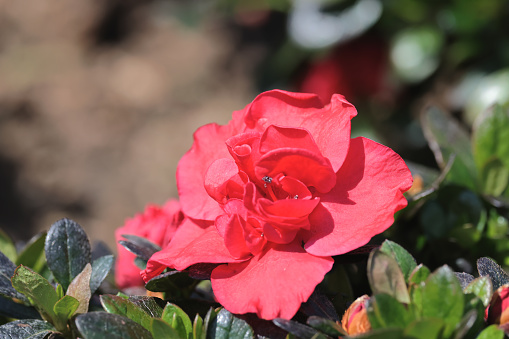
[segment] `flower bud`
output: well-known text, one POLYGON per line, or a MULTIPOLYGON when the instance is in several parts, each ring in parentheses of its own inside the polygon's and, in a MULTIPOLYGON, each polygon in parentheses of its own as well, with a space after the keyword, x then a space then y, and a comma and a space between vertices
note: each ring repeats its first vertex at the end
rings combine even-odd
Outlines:
POLYGON ((366 303, 369 299, 369 295, 363 295, 355 300, 350 306, 344 314, 341 322, 342 328, 346 331, 348 335, 354 335, 363 333, 368 332, 371 328, 367 315, 366 307, 366 303))
POLYGON ((501 325, 509 323, 509 285, 503 285, 495 291, 492 297, 489 305, 486 311, 486 319, 488 323, 501 325))

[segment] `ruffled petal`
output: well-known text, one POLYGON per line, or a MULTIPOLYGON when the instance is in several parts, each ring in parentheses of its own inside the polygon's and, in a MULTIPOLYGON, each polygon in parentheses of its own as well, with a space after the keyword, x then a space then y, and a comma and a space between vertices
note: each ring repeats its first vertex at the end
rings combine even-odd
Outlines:
POLYGON ((337 174, 337 183, 333 190, 325 194, 320 195, 321 202, 309 217, 311 230, 302 232, 306 251, 312 254, 322 256, 343 254, 366 244, 373 236, 386 230, 394 222, 394 213, 408 204, 402 193, 406 191, 412 186, 412 178, 408 168, 400 156, 387 147, 365 138, 360 137, 351 140, 350 150, 344 164, 337 174))
POLYGON ((247 126, 246 130, 254 130, 262 132, 270 125, 276 125, 288 127, 299 127, 305 129, 310 133, 324 157, 329 159, 335 172, 340 168, 347 154, 350 140, 350 132, 351 126, 350 121, 357 113, 354 107, 342 96, 337 94, 332 97, 331 103, 325 106, 315 94, 293 93, 280 90, 272 90, 261 94, 255 98, 253 102, 246 107, 244 119, 247 126))
POLYGON ((185 269, 191 265, 199 263, 218 263, 241 262, 244 260, 234 259, 224 245, 224 240, 218 233, 214 225, 202 226, 187 218, 178 229, 169 245, 160 251, 155 253, 147 263, 147 268, 141 274, 145 282, 158 275, 167 267, 173 268, 179 270, 185 269))
POLYGON ((300 305, 308 299, 318 283, 322 281, 324 276, 332 267, 334 260, 330 257, 319 257, 307 254, 297 241, 290 244, 268 246, 261 254, 243 263, 228 264, 219 266, 213 270, 211 277, 212 287, 217 300, 230 312, 239 314, 250 313, 257 313, 260 318, 265 319, 283 318, 291 319, 299 309, 300 305))
POLYGON ((217 216, 222 214, 222 210, 216 201, 210 197, 206 190, 204 185, 206 173, 210 165, 216 160, 231 157, 224 142, 234 133, 233 122, 225 126, 220 126, 216 124, 209 124, 202 127, 197 130, 194 135, 194 142, 192 148, 180 159, 177 169, 177 183, 182 209, 185 215, 194 219, 214 221, 217 216))

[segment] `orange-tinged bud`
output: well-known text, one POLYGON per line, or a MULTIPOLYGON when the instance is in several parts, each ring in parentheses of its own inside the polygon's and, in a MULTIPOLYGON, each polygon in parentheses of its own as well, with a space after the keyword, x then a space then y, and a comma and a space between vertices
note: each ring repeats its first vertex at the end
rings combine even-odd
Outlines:
POLYGON ((371 328, 367 315, 366 307, 366 303, 369 299, 369 295, 363 295, 355 300, 350 306, 347 310, 343 316, 341 323, 342 327, 346 331, 348 335, 354 335, 363 333, 368 332, 371 328))
POLYGON ((495 291, 492 297, 489 305, 486 311, 486 319, 488 323, 493 324, 497 324, 501 325, 509 323, 509 285, 503 285, 495 291))

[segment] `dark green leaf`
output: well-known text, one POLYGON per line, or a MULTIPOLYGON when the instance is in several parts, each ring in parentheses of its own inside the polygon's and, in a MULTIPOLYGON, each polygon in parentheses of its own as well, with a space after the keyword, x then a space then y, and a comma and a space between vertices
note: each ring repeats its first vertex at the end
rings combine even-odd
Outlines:
POLYGON ((497 290, 501 286, 509 283, 509 275, 497 264, 492 260, 486 257, 482 257, 477 260, 477 265, 478 271, 480 276, 489 276, 491 279, 493 287, 493 290, 497 290))
POLYGON ((469 283, 467 287, 464 290, 465 293, 472 293, 476 295, 480 299, 485 307, 489 304, 493 291, 491 280, 488 276, 482 276, 469 283))
POLYGON ((146 329, 150 331, 151 327, 151 318, 143 309, 136 305, 132 302, 120 296, 110 295, 101 295, 100 300, 103 307, 107 312, 127 317, 128 318, 144 327, 146 329))
POLYGON ((383 329, 373 330, 363 334, 357 335, 353 337, 349 337, 347 338, 364 339, 415 339, 415 337, 405 336, 402 329, 398 328, 385 328, 383 329))
POLYGON ((186 338, 190 337, 193 330, 193 326, 190 319, 186 313, 179 307, 169 302, 165 307, 161 318, 170 325, 179 333, 181 337, 186 338))
POLYGON ((0 252, 4 254, 10 261, 15 262, 17 255, 16 247, 8 235, 1 229, 0 230, 0 252))
MULTIPOLYGON (((333 305, 329 298, 322 293, 315 289, 315 290, 307 301, 301 305, 300 311, 309 316, 317 316, 323 318, 329 319, 337 322, 339 318, 333 305)), ((335 274, 338 274, 341 280, 348 287, 340 288, 345 286, 340 286, 336 285, 338 289, 342 291, 342 293, 346 294, 346 290, 350 285, 346 272, 342 266, 335 269, 335 274)))
POLYGON ((422 290, 422 312, 424 317, 437 318, 443 319, 446 324, 444 335, 446 337, 450 335, 457 324, 462 319, 464 308, 464 298, 462 289, 453 271, 448 266, 442 266, 430 275, 425 285, 422 290))
POLYGON ((491 325, 486 328, 480 333, 479 334, 476 339, 503 339, 504 337, 504 331, 500 330, 497 325, 491 325))
MULTIPOLYGON (((273 320, 273 323, 277 326, 290 333, 302 339, 321 338, 326 338, 326 336, 322 334, 315 329, 311 327, 302 324, 295 321, 278 318, 273 320), (321 337, 317 337, 318 334, 321 337)), ((229 338, 227 337, 219 337, 222 338, 229 338)), ((245 338, 251 338, 249 336, 245 338)))
POLYGON ((17 291, 24 294, 39 311, 45 320, 52 320, 55 316, 53 309, 54 305, 58 301, 58 297, 54 287, 43 277, 35 272, 21 265, 16 269, 12 279, 12 285, 17 291))
POLYGON ((77 275, 71 282, 67 290, 67 294, 75 298, 79 301, 79 306, 75 313, 84 313, 88 312, 89 302, 91 297, 90 284, 90 279, 92 270, 91 266, 88 262, 82 272, 77 275))
POLYGON ((69 219, 61 219, 53 224, 48 233, 45 244, 45 248, 47 263, 55 278, 66 290, 71 282, 78 274, 82 272, 86 264, 90 263, 91 258, 90 245, 86 234, 79 224, 69 219))
POLYGON ((336 337, 341 336, 346 334, 342 327, 336 322, 328 319, 315 316, 312 316, 307 319, 307 324, 316 329, 330 336, 336 337))
POLYGON ((0 327, 0 337, 7 339, 7 338, 12 339, 42 339, 56 329, 49 323, 45 321, 33 319, 24 319, 10 322, 1 326, 0 327))
POLYGON ((441 334, 446 324, 440 319, 428 318, 426 319, 419 319, 414 321, 407 326, 404 331, 404 334, 413 338, 420 339, 429 339, 442 338, 441 334))
POLYGON ((155 277, 148 281, 145 287, 147 290, 155 292, 168 292, 173 295, 177 295, 181 294, 180 289, 188 286, 195 282, 195 280, 189 277, 187 272, 175 271, 171 271, 159 275, 155 277))
MULTIPOLYGON (((152 317, 157 318, 161 318, 163 313, 163 310, 161 306, 156 302, 154 297, 144 296, 131 296, 127 299, 132 302, 143 310, 149 315, 152 317)), ((162 302, 161 298, 156 300, 161 300, 162 302)))
POLYGON ((370 253, 367 266, 369 283, 374 294, 384 293, 392 296, 402 303, 409 303, 410 300, 404 276, 397 262, 389 255, 377 249, 370 253))
POLYGON ((28 299, 24 295, 20 293, 12 286, 11 279, 15 271, 16 267, 13 262, 9 261, 11 260, 0 251, 0 295, 11 298, 16 298, 28 303, 28 299))
POLYGON ((404 328, 413 320, 412 316, 400 302, 390 295, 384 294, 376 294, 370 298, 367 304, 367 312, 372 328, 387 328, 391 327, 404 328))
POLYGON ((409 284, 418 284, 424 281, 428 278, 430 274, 430 270, 425 266, 423 264, 419 264, 419 265, 415 267, 408 278, 409 284))
POLYGON ((54 323, 55 327, 60 331, 64 331, 67 325, 67 321, 73 316, 75 312, 78 308, 80 303, 77 299, 71 296, 67 295, 62 298, 55 304, 53 309, 55 314, 54 323))
POLYGON ((421 117, 421 121, 424 133, 429 145, 435 156, 436 160, 443 170, 450 157, 454 156, 455 160, 447 176, 449 181, 465 186, 476 191, 478 180, 478 174, 474 161, 468 134, 455 120, 436 107, 430 107, 424 111, 421 117))
POLYGON ((84 314, 78 315, 75 322, 78 330, 84 339, 102 339, 106 338, 113 339, 154 339, 150 333, 150 332, 137 323, 123 316, 116 314, 112 314, 104 312, 92 312, 84 314))
POLYGON ((391 256, 396 260, 407 281, 410 275, 417 265, 415 259, 402 247, 398 244, 389 240, 385 240, 379 250, 391 256))
POLYGON ((129 251, 133 253, 138 257, 139 257, 147 262, 153 254, 161 250, 161 248, 156 244, 144 238, 134 235, 124 234, 121 236, 128 240, 120 240, 119 243, 123 246, 129 251))
POLYGON ((208 332, 210 327, 212 327, 212 322, 213 324, 215 320, 219 311, 212 308, 210 308, 205 317, 203 320, 202 329, 202 331, 200 335, 200 339, 207 339, 208 332))
POLYGON ((41 319, 40 315, 34 307, 27 306, 23 304, 18 303, 4 297, 0 296, 0 316, 17 319, 41 319))
POLYGON ((97 290, 110 271, 114 262, 114 255, 107 255, 97 259, 93 261, 92 266, 92 271, 90 279, 90 289, 92 294, 97 290))
POLYGON ((455 272, 455 274, 459 281, 462 288, 463 289, 465 289, 474 279, 474 277, 470 274, 463 272, 455 272))
POLYGON ((177 331, 168 324, 162 320, 156 318, 152 318, 151 321, 151 332, 154 338, 161 339, 175 339, 179 338, 186 339, 187 337, 182 338, 177 331))
POLYGON ((18 256, 16 262, 16 266, 23 265, 29 267, 36 272, 41 273, 42 270, 46 262, 44 251, 44 246, 46 235, 46 233, 42 233, 35 236, 31 239, 18 256))

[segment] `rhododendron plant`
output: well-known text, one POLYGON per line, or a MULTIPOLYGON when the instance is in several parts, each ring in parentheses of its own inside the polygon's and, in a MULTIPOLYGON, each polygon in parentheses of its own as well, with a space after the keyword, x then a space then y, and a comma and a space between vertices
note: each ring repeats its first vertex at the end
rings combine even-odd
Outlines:
POLYGON ((335 95, 325 107, 316 95, 275 90, 263 93, 244 109, 233 113, 233 119, 226 125, 209 124, 197 130, 192 148, 178 163, 177 180, 182 210, 186 218, 167 247, 153 255, 142 274, 146 282, 168 267, 183 270, 196 263, 220 263, 211 273, 212 288, 217 299, 228 311, 235 313, 253 312, 263 319, 292 318, 333 265, 333 256, 343 254, 366 244, 373 236, 386 230, 393 222, 393 214, 408 204, 402 193, 411 187, 412 177, 403 160, 392 150, 366 138, 350 138, 350 121, 356 114, 355 108, 340 95, 335 95))
POLYGON ((116 285, 120 288, 124 288, 138 286, 144 286, 143 280, 140 275, 140 270, 134 263, 135 255, 124 248, 118 241, 123 239, 122 235, 127 234, 134 235, 145 238, 162 247, 167 245, 183 219, 183 215, 180 209, 180 203, 176 200, 168 200, 162 207, 157 205, 148 205, 145 209, 143 213, 138 214, 133 218, 126 220, 125 225, 115 230, 115 237, 117 245, 117 256, 115 274, 116 285))

